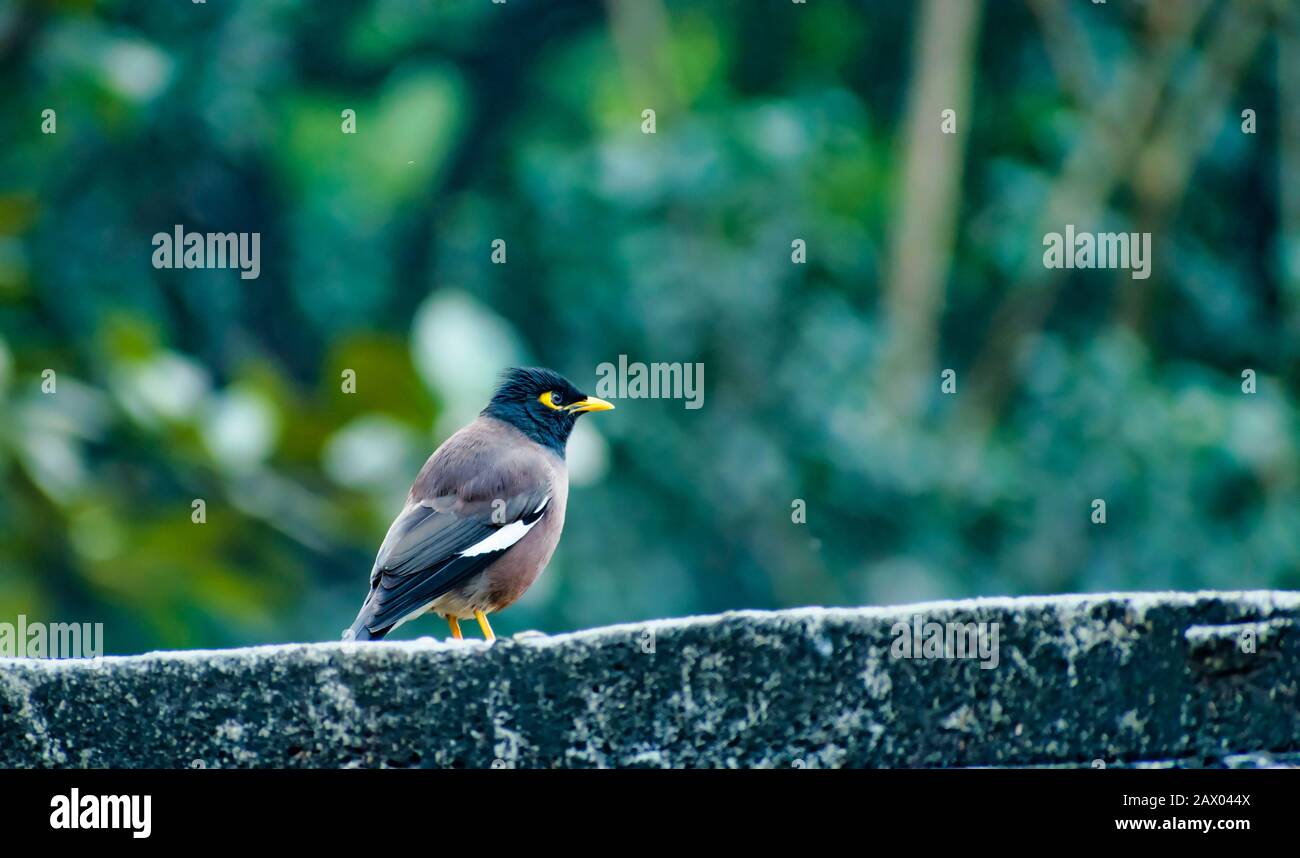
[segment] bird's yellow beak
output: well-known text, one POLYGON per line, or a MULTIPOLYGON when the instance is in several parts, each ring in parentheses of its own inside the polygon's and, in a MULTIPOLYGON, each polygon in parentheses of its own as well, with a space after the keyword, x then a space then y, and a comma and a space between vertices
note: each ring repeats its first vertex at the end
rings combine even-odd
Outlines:
POLYGON ((597 397, 590 396, 569 406, 569 410, 575 413, 581 413, 599 411, 614 410, 615 406, 611 403, 597 397))

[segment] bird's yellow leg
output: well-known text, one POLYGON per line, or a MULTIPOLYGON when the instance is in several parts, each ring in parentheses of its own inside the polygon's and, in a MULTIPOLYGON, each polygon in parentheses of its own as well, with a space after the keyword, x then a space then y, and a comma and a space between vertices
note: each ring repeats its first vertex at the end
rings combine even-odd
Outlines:
POLYGON ((495 636, 486 616, 481 610, 475 609, 474 614, 486 639, 490 641, 495 640, 495 636))
POLYGON ((446 618, 449 625, 453 638, 458 639, 462 639, 462 634, 459 626, 458 619, 454 616, 448 615, 446 618))

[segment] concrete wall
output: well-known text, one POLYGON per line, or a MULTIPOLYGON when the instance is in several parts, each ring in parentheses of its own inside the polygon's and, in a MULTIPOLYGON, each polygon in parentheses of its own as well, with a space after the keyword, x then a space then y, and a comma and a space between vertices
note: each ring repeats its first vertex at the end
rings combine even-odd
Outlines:
POLYGON ((1119 765, 1294 765, 1300 758, 1300 593, 1134 594, 964 601, 877 609, 817 609, 739 613, 612 627, 556 637, 524 636, 500 641, 300 644, 225 651, 161 653, 89 662, 0 659, 0 766, 177 767, 289 766, 748 767, 1119 765), (900 622, 911 628, 919 622, 997 624, 997 647, 973 658, 899 658, 900 622))

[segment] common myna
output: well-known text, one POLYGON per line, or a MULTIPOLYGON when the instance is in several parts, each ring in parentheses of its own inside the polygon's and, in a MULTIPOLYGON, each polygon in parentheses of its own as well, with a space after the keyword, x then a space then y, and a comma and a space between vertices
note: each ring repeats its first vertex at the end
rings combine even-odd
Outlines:
POLYGON ((568 483, 565 455, 567 441, 579 415, 614 408, 608 401, 584 395, 560 374, 541 368, 509 369, 481 416, 446 440, 428 459, 417 476, 404 507, 391 526, 379 550, 370 577, 370 592, 345 639, 376 641, 403 623, 428 611, 445 617, 455 638, 461 638, 458 620, 475 617, 487 639, 495 639, 486 614, 504 609, 522 596, 548 563, 560 537, 565 517, 568 483))

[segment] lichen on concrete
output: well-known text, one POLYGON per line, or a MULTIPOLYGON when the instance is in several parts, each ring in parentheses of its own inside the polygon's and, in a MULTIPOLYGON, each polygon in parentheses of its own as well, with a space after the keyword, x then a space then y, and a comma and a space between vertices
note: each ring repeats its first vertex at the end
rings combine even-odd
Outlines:
POLYGON ((293 644, 224 651, 167 652, 86 662, 0 659, 0 767, 553 767, 1258 766, 1295 765, 1300 756, 1300 594, 1287 592, 1125 594, 961 601, 884 608, 753 611, 619 626, 551 637, 530 634, 496 641, 293 644), (894 648, 896 623, 911 624, 918 615, 922 623, 998 623, 998 666, 983 670, 978 658, 899 658, 894 648))

